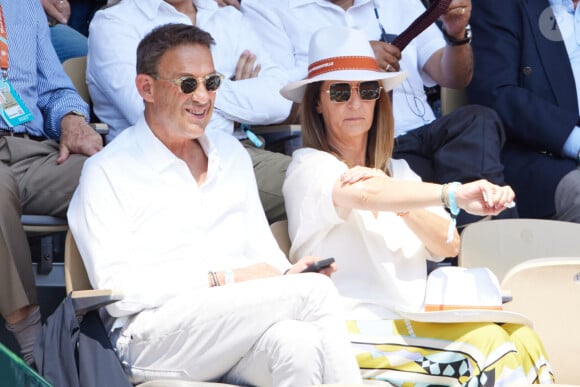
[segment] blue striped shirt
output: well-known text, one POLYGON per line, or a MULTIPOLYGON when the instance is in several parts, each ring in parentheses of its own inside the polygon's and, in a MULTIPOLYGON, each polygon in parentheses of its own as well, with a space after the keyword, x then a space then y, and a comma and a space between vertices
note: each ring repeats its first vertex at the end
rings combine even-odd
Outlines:
MULTIPOLYGON (((61 132, 60 123, 63 116, 72 111, 78 111, 89 117, 89 107, 78 94, 71 81, 62 68, 51 42, 47 19, 39 0, 10 0, 1 2, 6 25, 9 56, 9 65, 8 78, 13 87, 34 116, 33 120, 21 125, 14 127, 14 132, 20 133, 24 132, 36 136, 42 136, 58 140, 61 132)), ((8 130, 8 125, 0 118, 0 130, 8 130)))

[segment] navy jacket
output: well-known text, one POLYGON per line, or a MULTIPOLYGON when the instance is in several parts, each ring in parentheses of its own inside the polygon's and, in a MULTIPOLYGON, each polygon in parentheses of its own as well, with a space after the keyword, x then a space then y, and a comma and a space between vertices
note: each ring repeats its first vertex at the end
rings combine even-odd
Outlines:
POLYGON ((554 214, 554 195, 557 184, 563 176, 576 167, 576 160, 561 158, 561 150, 568 136, 579 120, 577 93, 568 55, 547 0, 473 0, 471 23, 473 31, 474 77, 468 89, 469 102, 486 105, 496 110, 504 122, 507 141, 502 154, 506 182, 514 187, 520 217, 548 217, 554 214))

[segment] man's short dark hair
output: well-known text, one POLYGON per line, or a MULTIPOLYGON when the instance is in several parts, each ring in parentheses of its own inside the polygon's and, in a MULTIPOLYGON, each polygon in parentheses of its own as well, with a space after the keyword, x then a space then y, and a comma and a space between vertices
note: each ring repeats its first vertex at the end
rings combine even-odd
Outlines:
POLYGON ((169 23, 155 28, 142 39, 137 49, 137 61, 136 66, 137 74, 143 74, 156 75, 159 63, 162 57, 168 50, 182 45, 197 44, 209 47, 215 43, 211 35, 195 26, 183 24, 169 23))

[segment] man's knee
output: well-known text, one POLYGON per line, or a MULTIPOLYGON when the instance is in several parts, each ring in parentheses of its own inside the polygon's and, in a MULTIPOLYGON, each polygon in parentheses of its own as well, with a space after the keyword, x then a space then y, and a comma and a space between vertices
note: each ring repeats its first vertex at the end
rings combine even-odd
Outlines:
POLYGON ((458 109, 451 114, 461 117, 469 124, 463 125, 464 129, 462 130, 481 130, 488 135, 497 133, 497 135, 502 145, 505 141, 505 132, 502 121, 496 111, 488 107, 480 105, 466 105, 458 109), (491 130, 495 128, 495 132, 491 130))
POLYGON ((555 194, 556 219, 571 222, 580 223, 580 168, 577 168, 565 175, 561 180, 557 186, 555 194))

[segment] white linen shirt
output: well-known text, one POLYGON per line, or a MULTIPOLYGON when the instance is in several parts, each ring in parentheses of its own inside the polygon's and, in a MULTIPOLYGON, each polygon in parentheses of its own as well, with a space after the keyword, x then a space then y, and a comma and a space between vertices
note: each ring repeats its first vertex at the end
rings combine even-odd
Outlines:
POLYGON ((260 203, 251 162, 247 153, 239 142, 233 136, 218 132, 208 133, 199 139, 208 159, 207 180, 199 187, 186 164, 161 143, 141 118, 135 126, 127 129, 101 151, 87 160, 82 171, 79 185, 72 198, 68 212, 69 224, 86 267, 90 281, 95 289, 115 289, 123 292, 124 299, 107 307, 108 312, 114 317, 126 316, 158 306, 177 295, 186 293, 196 298, 196 289, 208 287, 208 272, 247 266, 260 262, 268 262, 282 272, 291 266, 278 246, 270 230, 260 203))
MULTIPOLYGON (((335 25, 346 26, 364 31, 369 40, 380 40, 381 31, 374 12, 375 6, 381 22, 387 34, 398 35, 426 9, 419 0, 355 0, 353 5, 346 11, 341 7, 326 0, 243 0, 241 4, 243 13, 256 30, 260 31, 263 43, 274 61, 286 68, 291 82, 307 77, 309 41, 314 32, 323 27, 335 25)), ((436 84, 422 68, 435 52, 446 45, 441 32, 436 25, 431 25, 404 49, 400 63, 402 70, 407 70, 407 79, 393 91, 393 103, 396 137, 433 121, 435 117, 424 91, 424 85, 431 86, 436 84)))
MULTIPOLYGON (((215 69, 226 76, 216 96, 214 113, 206 130, 210 131, 220 130, 232 134, 234 121, 250 124, 271 124, 284 120, 290 112, 291 102, 280 96, 279 91, 287 82, 287 77, 280 67, 274 63, 251 27, 244 21, 241 13, 233 7, 220 8, 214 0, 194 0, 197 10, 196 25, 211 34, 216 43, 211 48, 215 69), (255 54, 261 67, 258 77, 244 80, 233 81, 229 78, 235 74, 236 65, 242 52, 247 49, 255 54)), ((135 87, 136 65, 136 50, 141 39, 155 27, 169 23, 192 24, 191 19, 163 0, 124 0, 118 4, 97 12, 90 25, 87 71, 87 82, 95 113, 100 120, 108 124, 110 129, 108 140, 112 139, 127 127, 134 125, 144 110, 144 104, 135 87)))
MULTIPOLYGON (((333 184, 348 169, 347 165, 329 153, 308 148, 304 148, 294 152, 292 161, 289 166, 283 188, 289 225, 289 232, 292 243, 290 255, 291 260, 303 255, 316 255, 335 258, 338 270, 332 278, 344 302, 347 319, 359 319, 400 318, 394 310, 419 311, 423 305, 426 282, 426 259, 432 255, 413 232, 408 228, 403 219, 392 212, 379 212, 377 219, 371 211, 335 207, 332 197, 333 184)), ((403 180, 421 181, 404 160, 392 160, 390 168, 393 178, 403 180)), ((442 207, 434 207, 427 209, 445 218, 450 219, 442 207)))

